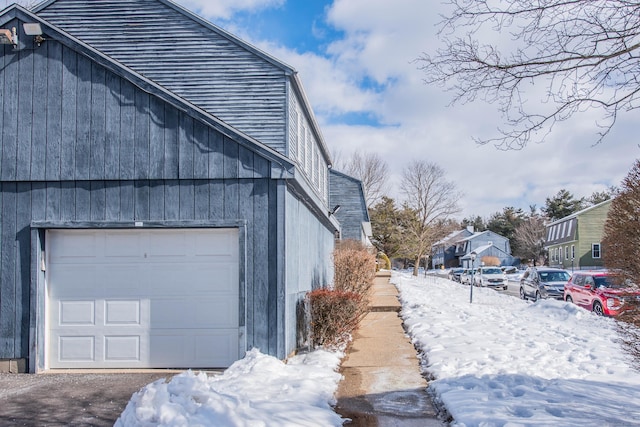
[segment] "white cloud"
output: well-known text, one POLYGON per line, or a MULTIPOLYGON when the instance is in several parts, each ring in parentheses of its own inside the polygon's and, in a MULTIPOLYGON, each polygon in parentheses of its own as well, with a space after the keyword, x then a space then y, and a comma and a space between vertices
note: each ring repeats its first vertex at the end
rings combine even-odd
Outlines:
MULTIPOLYGON (((403 167, 412 159, 422 159, 439 164, 465 195, 461 203, 463 211, 460 217, 474 215, 487 216, 507 206, 528 210, 529 205, 543 206, 545 199, 564 187, 578 197, 588 196, 611 185, 618 185, 640 153, 632 118, 621 121, 604 143, 592 147, 597 138, 595 123, 598 117, 593 111, 582 114, 571 121, 559 124, 544 144, 531 144, 521 151, 500 151, 491 146, 477 146, 472 138, 496 136, 502 120, 494 106, 480 102, 449 107, 450 95, 439 88, 424 86, 422 73, 414 61, 423 51, 434 51, 438 44, 435 27, 444 6, 437 2, 418 0, 335 0, 327 10, 327 20, 345 36, 328 44, 323 55, 306 52, 297 52, 272 40, 247 40, 298 70, 329 147, 344 158, 357 149, 374 151, 387 159, 393 176, 391 181, 396 185, 391 197, 399 197, 398 187, 403 167), (349 112, 368 113, 377 118, 381 127, 343 125, 331 121, 335 115, 349 112)), ((274 4, 269 1, 247 0, 239 4, 260 7, 274 4)), ((208 6, 226 8, 228 14, 232 11, 231 1, 208 6)), ((246 39, 241 28, 226 28, 246 39)), ((210 3, 199 0, 201 9, 210 3)))
POLYGON ((271 7, 275 7, 283 5, 286 0, 197 0, 180 0, 179 2, 185 7, 208 19, 220 18, 223 19, 229 19, 235 12, 242 11, 255 11, 271 7))

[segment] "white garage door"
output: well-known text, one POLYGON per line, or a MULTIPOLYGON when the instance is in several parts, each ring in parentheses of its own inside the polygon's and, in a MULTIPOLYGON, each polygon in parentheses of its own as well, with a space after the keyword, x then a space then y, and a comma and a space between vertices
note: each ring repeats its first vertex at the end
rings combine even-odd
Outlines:
POLYGON ((125 230, 51 230, 47 232, 47 359, 49 368, 191 368, 226 367, 239 358, 239 254, 237 229, 129 229, 125 230))

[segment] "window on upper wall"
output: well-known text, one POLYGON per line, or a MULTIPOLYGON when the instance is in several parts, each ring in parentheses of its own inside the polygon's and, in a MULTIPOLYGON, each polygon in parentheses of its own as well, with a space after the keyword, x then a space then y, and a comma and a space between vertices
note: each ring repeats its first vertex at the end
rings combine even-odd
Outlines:
POLYGON ((290 113, 291 115, 290 138, 289 157, 293 160, 297 160, 298 152, 298 138, 299 134, 298 127, 299 129, 298 117, 298 113, 296 108, 292 105, 290 113))
POLYGON ((597 259, 601 257, 601 247, 600 243, 593 243, 592 246, 592 258, 597 259))
POLYGON ((575 258, 575 245, 572 245, 571 248, 571 259, 574 260, 575 258))
POLYGON ((569 250, 568 246, 565 246, 564 251, 565 259, 568 260, 569 260, 570 257, 569 250))

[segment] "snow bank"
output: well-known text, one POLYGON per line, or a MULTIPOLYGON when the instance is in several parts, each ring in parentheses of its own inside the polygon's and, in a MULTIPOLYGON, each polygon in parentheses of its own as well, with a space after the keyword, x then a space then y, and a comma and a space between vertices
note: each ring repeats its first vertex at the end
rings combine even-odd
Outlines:
POLYGON ((276 358, 265 355, 254 349, 220 375, 211 377, 203 373, 185 372, 173 377, 169 383, 160 380, 146 386, 134 395, 116 423, 115 427, 139 427, 162 426, 170 427, 195 426, 263 427, 272 426, 342 426, 343 419, 333 411, 334 393, 342 376, 337 371, 342 355, 323 351, 318 351, 294 357, 286 364, 276 358))
POLYGON ((474 302, 469 304, 469 287, 436 277, 418 278, 402 274, 394 274, 392 280, 400 289, 403 306, 402 315, 413 341, 422 351, 426 368, 436 379, 430 383, 430 389, 440 404, 444 405, 453 418, 455 426, 571 426, 580 425, 617 426, 640 425, 640 374, 634 370, 631 357, 624 352, 614 320, 598 317, 574 305, 560 301, 546 300, 531 303, 487 289, 474 288, 474 302))

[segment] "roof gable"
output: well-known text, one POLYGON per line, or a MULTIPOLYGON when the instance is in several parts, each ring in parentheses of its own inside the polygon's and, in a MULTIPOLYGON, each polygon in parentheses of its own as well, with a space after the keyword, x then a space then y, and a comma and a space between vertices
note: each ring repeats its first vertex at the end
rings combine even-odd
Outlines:
POLYGON ((76 37, 236 128, 286 155, 287 97, 290 85, 296 86, 295 71, 289 66, 169 0, 107 0, 97 1, 71 0, 50 0, 34 8, 37 14, 76 37))
MULTIPOLYGON (((222 134, 237 143, 271 162, 272 166, 271 175, 275 177, 290 178, 294 176, 293 170, 294 166, 288 159, 277 152, 225 123, 207 112, 195 106, 159 85, 74 37, 47 21, 18 5, 11 5, 0 17, 0 26, 16 19, 23 22, 37 22, 41 24, 46 40, 54 40, 88 58, 105 69, 128 81, 145 92, 156 97, 222 134)), ((23 48, 28 37, 22 33, 20 42, 23 48)))

